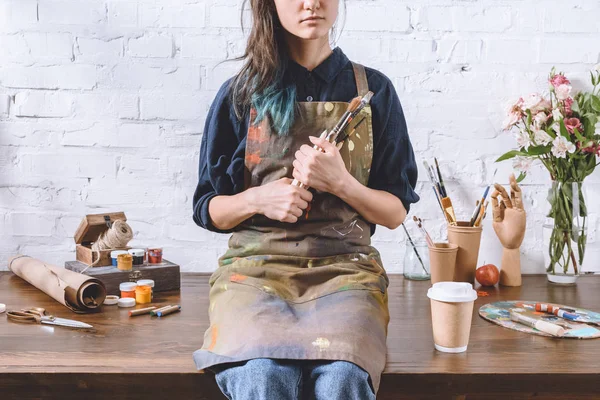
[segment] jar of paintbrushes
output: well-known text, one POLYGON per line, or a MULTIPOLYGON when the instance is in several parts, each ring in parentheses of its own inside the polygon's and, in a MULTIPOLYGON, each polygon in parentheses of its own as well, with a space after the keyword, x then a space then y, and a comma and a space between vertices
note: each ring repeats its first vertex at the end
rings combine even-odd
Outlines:
POLYGON ((427 241, 419 238, 412 238, 404 224, 402 224, 406 234, 405 245, 405 251, 403 267, 403 274, 406 279, 417 280, 430 280, 429 263, 429 254, 427 241))

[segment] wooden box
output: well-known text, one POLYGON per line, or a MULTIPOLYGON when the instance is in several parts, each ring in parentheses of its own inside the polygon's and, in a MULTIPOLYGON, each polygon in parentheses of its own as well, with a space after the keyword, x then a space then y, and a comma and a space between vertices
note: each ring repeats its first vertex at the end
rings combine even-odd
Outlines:
POLYGON ((76 260, 89 265, 93 264, 99 257, 100 259, 94 267, 108 266, 112 265, 110 254, 112 250, 128 250, 130 247, 103 250, 99 252, 92 251, 91 246, 94 241, 97 240, 101 233, 107 230, 112 222, 119 220, 127 221, 124 211, 114 213, 92 214, 86 215, 80 224, 74 236, 76 247, 76 260))
POLYGON ((88 265, 79 261, 69 261, 65 262, 65 268, 72 271, 81 272, 86 269, 83 273, 98 279, 103 282, 106 287, 107 294, 116 295, 120 295, 119 287, 120 283, 129 281, 134 282, 141 279, 152 279, 155 283, 154 291, 157 292, 175 290, 180 290, 180 266, 164 259, 161 264, 147 264, 139 267, 134 266, 132 271, 122 271, 113 266, 88 268, 88 265))

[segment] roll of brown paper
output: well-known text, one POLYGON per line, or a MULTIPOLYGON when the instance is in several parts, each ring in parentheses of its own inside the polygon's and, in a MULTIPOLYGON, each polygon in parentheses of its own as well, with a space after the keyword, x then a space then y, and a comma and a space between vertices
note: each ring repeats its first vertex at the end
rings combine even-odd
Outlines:
POLYGON ((74 312, 81 313, 99 311, 102 304, 106 296, 106 290, 104 284, 97 279, 59 267, 25 255, 18 255, 9 260, 8 268, 15 274, 37 288, 67 307, 74 312))

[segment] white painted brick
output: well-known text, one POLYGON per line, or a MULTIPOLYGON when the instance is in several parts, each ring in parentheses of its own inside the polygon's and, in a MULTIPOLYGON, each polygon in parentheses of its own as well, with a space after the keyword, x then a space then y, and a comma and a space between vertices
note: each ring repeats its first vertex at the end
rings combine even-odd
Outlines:
POLYGON ((13 26, 22 29, 27 25, 29 25, 37 23, 37 9, 38 5, 36 0, 4 0, 0 5, 0 30, 7 26, 13 26))
POLYGON ((138 24, 138 6, 137 2, 112 1, 108 3, 108 18, 109 24, 115 28, 127 28, 136 27, 138 24))
POLYGON ((116 161, 115 157, 111 155, 95 154, 59 154, 38 153, 34 154, 23 154, 21 161, 24 172, 32 174, 36 176, 51 176, 92 178, 107 177, 114 177, 116 173, 116 161))
POLYGON ((121 124, 118 129, 118 141, 114 146, 121 147, 149 147, 151 148, 158 138, 159 134, 159 126, 154 124, 131 124, 127 123, 125 124, 121 124))
POLYGON ((590 33, 600 32, 600 4, 597 2, 590 3, 566 5, 559 7, 546 7, 544 14, 544 31, 553 33, 580 32, 592 32, 590 33))
POLYGON ((485 6, 471 7, 453 7, 452 13, 454 24, 454 30, 461 32, 502 32, 511 27, 511 9, 508 7, 489 7, 485 6))
POLYGON ((66 93, 60 92, 26 91, 17 93, 15 97, 15 102, 16 108, 15 115, 21 117, 69 117, 72 113, 73 103, 73 99, 71 95, 66 93))
POLYGON ((89 65, 70 65, 39 67, 26 67, 22 66, 14 67, 8 67, 0 69, 0 81, 3 86, 11 88, 52 89, 93 89, 98 80, 98 67, 89 65))
POLYGON ((227 44, 226 37, 219 35, 184 35, 182 38, 181 53, 182 57, 186 58, 203 59, 225 59, 227 55, 227 44))
POLYGON ((10 95, 6 94, 0 94, 0 116, 5 116, 9 114, 11 99, 10 95))
POLYGON ((158 4, 140 3, 139 8, 141 26, 156 27, 191 28, 201 28, 205 26, 206 12, 205 3, 175 5, 170 3, 158 4))
POLYGON ((94 38, 85 38, 81 37, 77 39, 77 58, 84 60, 95 60, 101 62, 112 62, 122 56, 123 52, 123 40, 120 38, 106 40, 94 38))
POLYGON ((71 0, 67 1, 63 0, 44 0, 39 3, 38 10, 40 22, 53 24, 70 25, 90 25, 106 23, 106 7, 103 1, 99 0, 81 1, 71 0))
POLYGON ((600 40, 579 38, 576 41, 571 38, 547 38, 541 40, 539 61, 543 63, 598 63, 600 60, 600 40))
POLYGON ((480 40, 469 40, 447 39, 443 39, 437 42, 437 50, 439 55, 443 62, 452 63, 478 63, 481 59, 481 50, 484 43, 480 40))
POLYGON ((199 119, 202 112, 207 109, 208 100, 204 97, 195 95, 173 95, 169 96, 163 95, 143 95, 139 97, 141 101, 140 105, 141 119, 146 120, 192 120, 199 119))
POLYGON ((75 116, 79 118, 87 118, 94 119, 111 118, 116 117, 126 119, 135 119, 139 117, 138 98, 136 94, 119 94, 88 92, 75 94, 75 116))
POLYGON ((343 49, 344 52, 350 60, 375 59, 382 56, 383 48, 381 39, 376 38, 369 38, 351 37, 350 35, 342 36, 338 43, 339 47, 343 49))
POLYGON ((428 6, 419 9, 413 14, 413 19, 416 23, 416 28, 421 31, 452 31, 453 28, 452 7, 428 6))
MULTIPOLYGON (((240 15, 241 17, 241 9, 239 5, 223 5, 218 3, 211 5, 209 13, 209 26, 213 27, 236 28, 241 28, 240 15)), ((244 27, 245 26, 250 26, 245 23, 244 27)))
POLYGON ((128 40, 129 54, 134 57, 145 57, 166 58, 170 58, 173 54, 173 40, 171 36, 165 35, 146 35, 141 37, 128 40))
POLYGON ((29 236, 33 237, 46 236, 51 236, 54 230, 56 223, 56 219, 53 215, 46 213, 35 213, 13 212, 8 215, 13 236, 29 236))
POLYGON ((485 62, 514 65, 515 64, 528 64, 535 63, 538 58, 539 44, 537 39, 521 40, 495 39, 485 41, 485 62))
POLYGON ((23 37, 31 58, 35 59, 40 58, 62 58, 71 59, 73 56, 73 39, 70 33, 51 33, 29 32, 23 33, 23 37))
POLYGON ((192 91, 200 88, 200 71, 198 67, 191 66, 179 67, 153 67, 144 65, 132 64, 119 64, 112 70, 111 74, 110 81, 103 84, 108 88, 141 89, 162 89, 165 91, 192 91))
POLYGON ((439 58, 436 53, 436 43, 432 40, 425 40, 404 39, 400 40, 392 40, 391 45, 391 60, 405 62, 428 62, 435 61, 439 58))
POLYGON ((410 30, 410 11, 406 5, 385 4, 380 5, 355 3, 348 3, 347 10, 347 18, 345 28, 351 31, 381 31, 406 32, 410 30), (393 15, 393 19, 389 17, 393 15))

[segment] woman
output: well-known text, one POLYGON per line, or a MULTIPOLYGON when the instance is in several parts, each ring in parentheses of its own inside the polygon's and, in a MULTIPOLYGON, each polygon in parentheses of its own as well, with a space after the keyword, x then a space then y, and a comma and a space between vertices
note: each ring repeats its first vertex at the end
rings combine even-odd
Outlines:
POLYGON ((201 349, 193 353, 197 368, 215 370, 217 383, 228 399, 374 399, 385 363, 388 320, 387 295, 388 280, 377 250, 369 244, 377 223, 394 230, 406 217, 410 204, 420 200, 414 190, 418 174, 400 102, 389 79, 378 71, 350 62, 340 48, 331 49, 328 36, 338 14, 338 0, 251 0, 253 23, 241 71, 221 87, 209 111, 201 146, 199 181, 194 197, 194 221, 209 231, 231 233, 228 251, 219 258, 219 267, 210 278, 210 324, 201 349), (370 105, 364 108, 350 126, 356 132, 339 147, 318 137, 325 128, 332 129, 355 96, 364 96, 369 91, 375 92, 370 105), (292 177, 311 189, 292 185, 292 177), (325 151, 314 150, 315 144, 325 151))

